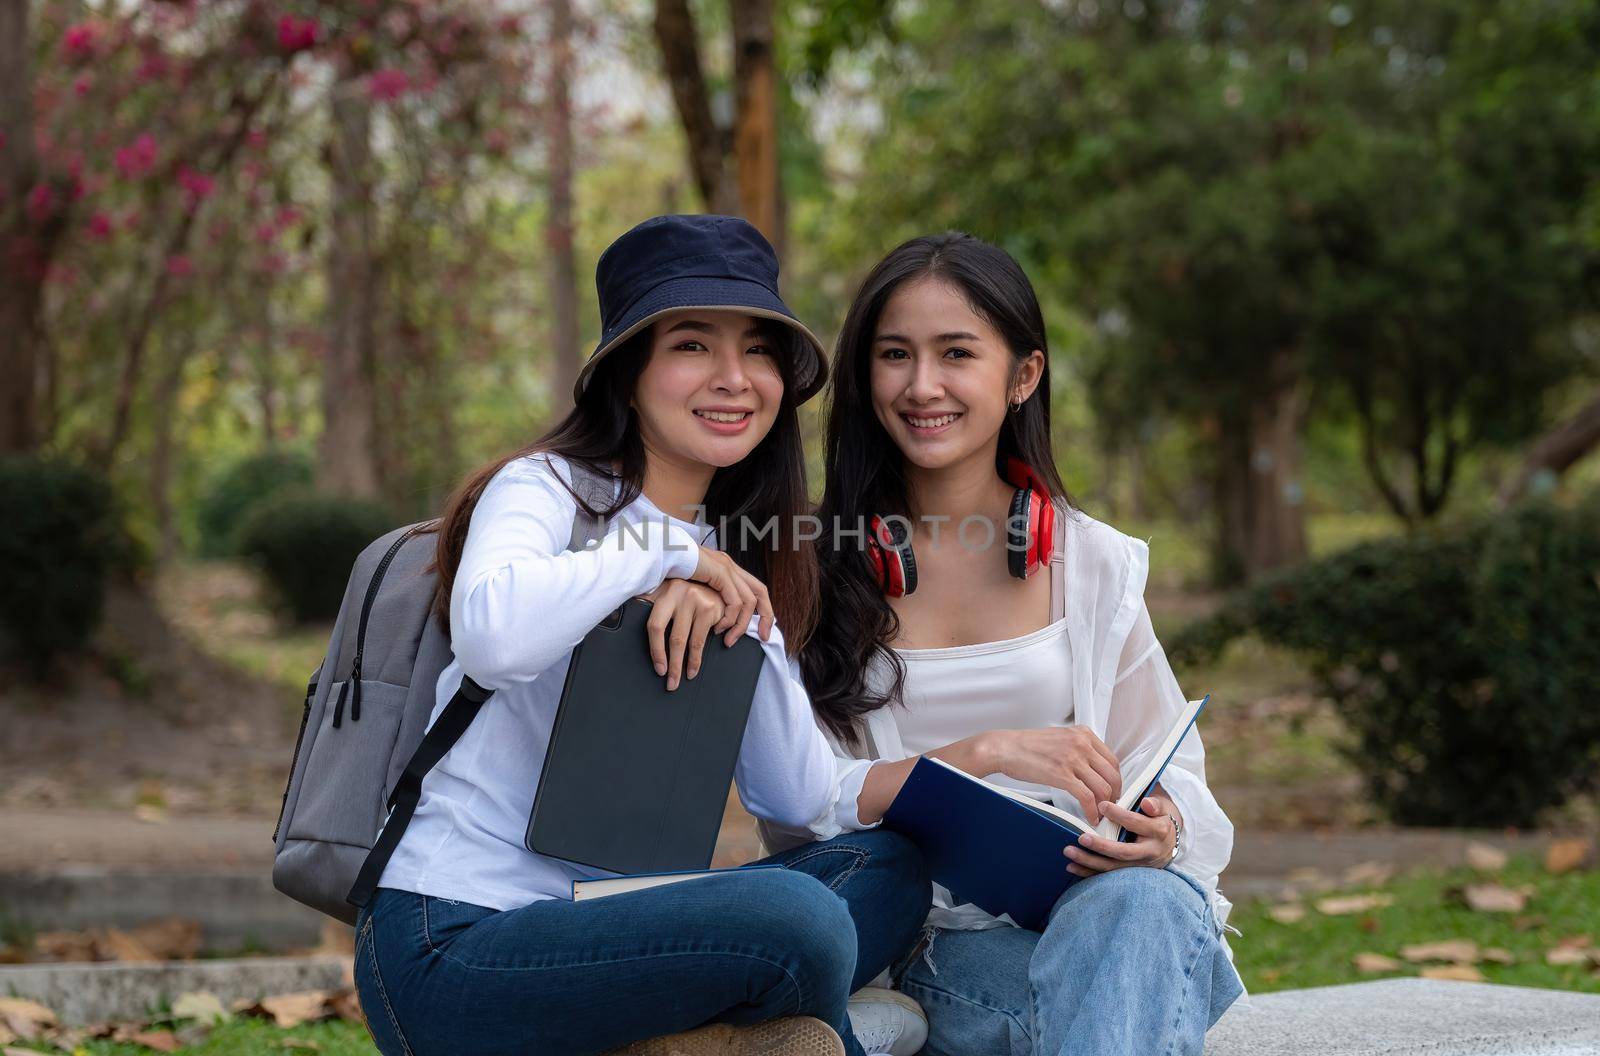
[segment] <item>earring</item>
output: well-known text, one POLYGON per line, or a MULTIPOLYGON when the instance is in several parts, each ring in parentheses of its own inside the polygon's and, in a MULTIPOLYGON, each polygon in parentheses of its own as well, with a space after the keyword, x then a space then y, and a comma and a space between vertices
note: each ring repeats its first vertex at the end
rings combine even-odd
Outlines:
POLYGON ((1019 413, 1023 404, 1024 400, 1018 400, 1016 402, 1009 404, 1011 413, 1019 413))

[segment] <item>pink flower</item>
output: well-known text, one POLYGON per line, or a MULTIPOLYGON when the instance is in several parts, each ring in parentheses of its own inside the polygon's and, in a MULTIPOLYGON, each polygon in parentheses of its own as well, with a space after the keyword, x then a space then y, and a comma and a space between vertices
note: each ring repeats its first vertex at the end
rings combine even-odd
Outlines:
POLYGON ((141 82, 155 82, 164 79, 171 71, 171 66, 166 56, 160 51, 152 47, 144 51, 141 63, 137 69, 135 76, 141 82))
POLYGON ((382 101, 389 101, 400 98, 410 86, 410 79, 403 70, 393 69, 381 69, 373 72, 368 79, 368 92, 371 99, 382 101))
POLYGON ((114 231, 114 226, 111 219, 106 213, 97 211, 91 217, 87 226, 88 233, 92 238, 102 241, 108 239, 114 231))
POLYGON ((193 263, 187 255, 175 254, 167 258, 166 265, 167 274, 175 278, 184 278, 193 274, 193 263))
POLYGON ((84 62, 94 58, 99 40, 99 28, 92 22, 81 22, 68 27, 62 39, 62 52, 64 59, 70 62, 84 62))
POLYGON ((252 149, 258 150, 262 149, 267 145, 268 139, 266 134, 262 129, 254 128, 247 132, 246 139, 247 145, 252 149))
POLYGON ((149 132, 139 134, 132 144, 116 150, 114 156, 115 164, 120 174, 126 179, 136 179, 148 173, 155 165, 157 158, 157 149, 155 139, 149 132))
POLYGON ((54 213, 56 204, 55 195, 49 185, 41 183, 34 186, 29 192, 26 202, 26 210, 30 220, 37 224, 41 224, 48 220, 54 213))
POLYGON ((301 18, 291 14, 280 16, 277 31, 279 49, 288 54, 292 54, 312 48, 316 44, 319 27, 315 20, 308 18, 301 18))
POLYGON ((180 166, 177 176, 179 184, 188 195, 191 205, 195 204, 209 196, 215 185, 214 179, 207 175, 193 171, 186 166, 180 166))
POLYGON ((286 205, 279 208, 275 218, 275 224, 280 228, 287 228, 299 223, 303 216, 297 207, 290 205, 286 205))
POLYGON ((255 236, 257 241, 261 243, 269 243, 275 240, 278 234, 278 229, 272 222, 263 222, 255 226, 255 236))
POLYGON ((76 79, 73 86, 75 94, 79 97, 87 95, 93 86, 93 79, 91 75, 85 74, 76 79))

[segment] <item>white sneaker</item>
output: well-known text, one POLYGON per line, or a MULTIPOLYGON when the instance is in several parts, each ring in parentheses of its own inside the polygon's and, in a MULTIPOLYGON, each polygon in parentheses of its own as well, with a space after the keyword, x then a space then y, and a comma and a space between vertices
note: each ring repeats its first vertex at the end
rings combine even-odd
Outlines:
POLYGON ((898 991, 876 986, 864 987, 849 998, 847 1008, 852 1030, 868 1056, 913 1056, 921 1050, 928 1037, 927 1019, 919 1004, 913 999, 898 991))

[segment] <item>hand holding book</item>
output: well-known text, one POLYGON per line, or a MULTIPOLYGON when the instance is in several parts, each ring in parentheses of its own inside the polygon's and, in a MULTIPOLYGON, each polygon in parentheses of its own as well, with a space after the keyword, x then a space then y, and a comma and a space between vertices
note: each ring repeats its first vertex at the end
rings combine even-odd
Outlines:
POLYGON ((990 772, 974 776, 986 777, 996 772, 1014 780, 1060 789, 1072 795, 1083 809, 1083 817, 1096 825, 1101 821, 1101 803, 1115 801, 1122 795, 1122 780, 1118 758, 1090 728, 1079 725, 1036 729, 1013 729, 989 731, 979 736, 990 772))
POLYGON ((1115 869, 1136 866, 1163 868, 1175 857, 1181 816, 1172 800, 1157 785, 1142 802, 1139 813, 1108 802, 1099 805, 1104 816, 1135 836, 1131 842, 1112 841, 1088 832, 1080 836, 1076 844, 1067 846, 1062 853, 1071 861, 1066 870, 1076 876, 1086 877, 1115 869))

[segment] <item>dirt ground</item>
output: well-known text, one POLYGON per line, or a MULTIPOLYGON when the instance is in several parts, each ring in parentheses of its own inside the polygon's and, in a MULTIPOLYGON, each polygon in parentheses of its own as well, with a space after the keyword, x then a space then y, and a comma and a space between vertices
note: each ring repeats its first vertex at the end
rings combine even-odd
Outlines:
POLYGON ((105 622, 93 656, 71 665, 52 686, 23 685, 12 672, 0 672, 0 808, 113 808, 151 812, 275 814, 298 726, 287 686, 243 671, 208 654, 163 614, 145 591, 121 584, 110 591, 105 622))

